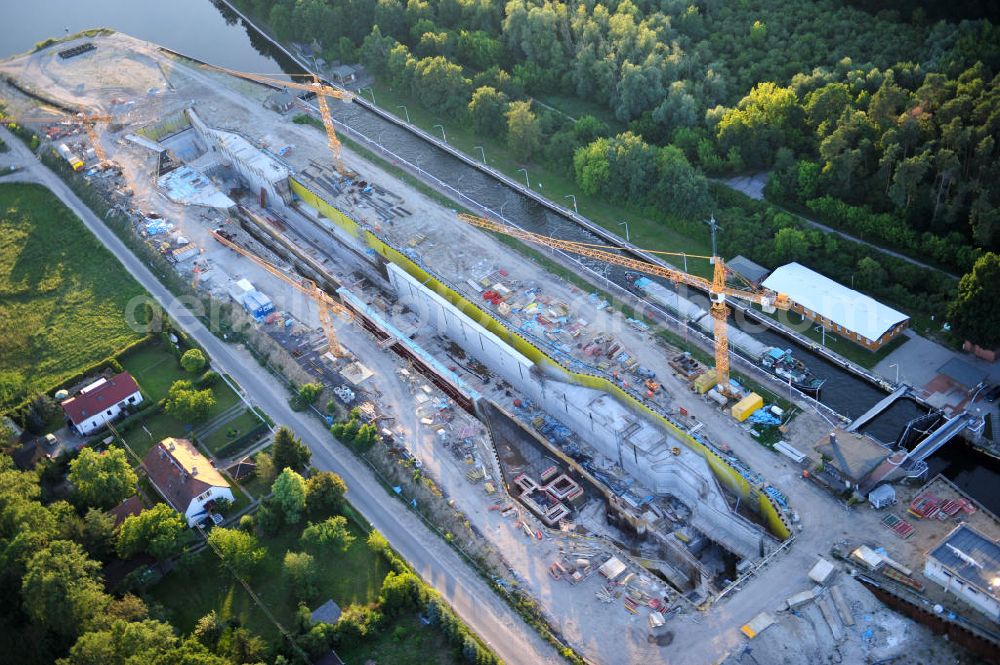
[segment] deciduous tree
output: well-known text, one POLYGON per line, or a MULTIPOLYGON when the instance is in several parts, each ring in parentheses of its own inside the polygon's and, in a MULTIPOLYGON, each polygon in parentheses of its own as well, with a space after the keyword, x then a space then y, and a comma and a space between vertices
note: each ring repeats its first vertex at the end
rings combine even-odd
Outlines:
POLYGON ((949 307, 948 316, 954 330, 964 338, 984 348, 1000 348, 1000 307, 995 306, 1000 300, 1000 256, 991 252, 984 255, 977 260, 972 270, 961 278, 956 298, 949 307))
POLYGON ((314 474, 308 479, 306 487, 306 505, 308 513, 314 517, 325 517, 338 512, 344 507, 344 496, 348 490, 346 484, 338 474, 326 471, 321 471, 314 474))
POLYGON ((297 524, 306 508, 307 483, 301 475, 289 468, 285 468, 277 477, 272 485, 271 492, 271 505, 279 510, 285 523, 290 524, 297 524))
POLYGON ((302 532, 301 541, 309 547, 320 549, 328 548, 346 551, 354 541, 354 537, 349 528, 346 518, 342 516, 335 516, 318 523, 310 523, 302 532))
POLYGON ((111 445, 105 452, 98 452, 91 448, 83 448, 79 455, 71 461, 68 479, 74 489, 74 493, 83 505, 105 508, 111 508, 135 492, 137 477, 130 464, 123 449, 111 445))
POLYGON ((242 577, 249 576, 266 554, 266 550, 259 545, 255 536, 238 530, 216 527, 209 532, 208 543, 219 555, 223 565, 242 577))
POLYGON ((197 423, 205 420, 216 402, 213 392, 210 388, 199 390, 195 389, 190 381, 181 380, 173 383, 170 388, 164 406, 166 412, 170 415, 185 423, 197 423))
POLYGON ((316 596, 316 584, 318 573, 315 561, 313 556, 304 552, 294 552, 290 551, 285 554, 283 561, 283 570, 297 598, 307 600, 316 596))
POLYGON ((38 552, 28 561, 22 583, 22 602, 27 615, 37 624, 65 638, 74 637, 82 633, 90 620, 101 613, 109 606, 111 599, 104 591, 99 576, 100 564, 88 558, 80 545, 74 542, 57 540, 38 552))
POLYGON ((181 367, 186 371, 190 373, 195 373, 201 371, 205 366, 207 362, 203 352, 199 349, 193 348, 188 350, 181 356, 180 363, 181 367))
POLYGON ((179 553, 183 547, 187 529, 187 525, 180 514, 164 503, 159 503, 151 508, 126 518, 119 529, 117 547, 118 554, 125 560, 141 552, 145 552, 161 560, 179 553))
POLYGON ((512 154, 518 161, 524 161, 530 158, 540 147, 542 134, 538 119, 531 110, 531 103, 527 101, 515 101, 509 103, 506 111, 507 127, 507 143, 512 154))
POLYGON ((507 103, 507 96, 503 93, 490 86, 482 86, 475 90, 467 108, 475 130, 478 134, 491 137, 500 136, 506 131, 506 122, 504 114, 507 103))
POLYGON ((173 629, 169 624, 154 620, 128 621, 118 619, 105 629, 84 633, 71 648, 68 656, 57 661, 57 665, 125 665, 148 662, 155 656, 173 648, 178 641, 173 629))

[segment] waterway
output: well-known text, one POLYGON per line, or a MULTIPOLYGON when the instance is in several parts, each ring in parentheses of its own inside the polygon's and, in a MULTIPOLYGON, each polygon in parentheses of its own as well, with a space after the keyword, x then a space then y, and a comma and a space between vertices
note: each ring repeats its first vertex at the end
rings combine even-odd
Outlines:
MULTIPOLYGON (((186 53, 201 60, 244 71, 297 73, 299 69, 289 58, 222 4, 206 0, 94 0, 69 4, 63 0, 36 0, 30 3, 15 3, 5 8, 5 20, 0 23, 0 57, 28 50, 44 38, 104 26, 186 53)), ((524 228, 549 235, 585 242, 602 243, 595 235, 457 159, 359 105, 333 105, 334 117, 391 149, 400 156, 524 228)), ((764 343, 791 349, 819 376, 827 378, 821 400, 840 414, 855 418, 884 396, 884 392, 773 332, 756 333, 764 343)), ((958 443, 952 443, 930 460, 931 474, 940 471, 963 486, 996 512, 1000 512, 1000 494, 991 491, 1000 475, 1000 466, 958 443)), ((901 400, 864 429, 881 441, 893 442, 907 421, 919 414, 920 408, 910 400, 901 400)), ((614 266, 592 266, 611 280, 624 286, 624 271, 614 266)))

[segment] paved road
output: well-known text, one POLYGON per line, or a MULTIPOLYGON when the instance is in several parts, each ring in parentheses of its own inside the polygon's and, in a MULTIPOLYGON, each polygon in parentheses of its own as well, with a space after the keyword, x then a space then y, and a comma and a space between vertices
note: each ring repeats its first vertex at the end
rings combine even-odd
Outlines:
MULTIPOLYGON (((773 202, 767 201, 773 206, 799 219, 811 227, 872 248, 881 253, 904 261, 916 266, 938 272, 957 280, 959 276, 928 264, 896 251, 866 241, 861 238, 831 227, 802 215, 773 202)), ((755 174, 751 176, 742 176, 725 179, 718 179, 715 181, 756 200, 764 200, 763 189, 769 175, 765 172, 755 174)))
POLYGON ((286 390, 245 351, 225 344, 177 302, 151 271, 85 206, 59 177, 35 159, 19 140, 0 126, 0 135, 11 147, 11 153, 0 153, 0 165, 19 164, 23 171, 0 178, 0 182, 14 180, 38 182, 50 188, 120 260, 125 267, 169 313, 178 326, 205 348, 217 368, 233 377, 251 401, 260 406, 278 422, 292 427, 312 449, 314 466, 339 473, 348 485, 350 501, 389 541, 429 584, 435 587, 451 604, 465 621, 508 663, 538 664, 562 661, 555 650, 505 604, 479 575, 448 545, 430 530, 399 501, 388 494, 378 483, 369 469, 332 438, 320 421, 306 414, 294 412, 288 407, 286 390))

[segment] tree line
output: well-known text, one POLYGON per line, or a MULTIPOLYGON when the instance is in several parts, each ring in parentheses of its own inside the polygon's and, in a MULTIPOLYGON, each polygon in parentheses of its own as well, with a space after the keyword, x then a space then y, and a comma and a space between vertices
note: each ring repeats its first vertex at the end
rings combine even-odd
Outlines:
MULTIPOLYGON (((243 6, 269 24, 281 39, 319 44, 327 58, 364 61, 381 79, 443 116, 469 122, 477 132, 506 142, 511 155, 522 161, 534 160, 575 178, 582 190, 646 209, 654 219, 702 215, 718 206, 703 176, 770 170, 769 197, 870 242, 896 249, 962 274, 986 251, 1000 249, 1000 188, 996 187, 1000 30, 988 20, 935 20, 926 11, 901 11, 889 2, 815 2, 691 0, 592 2, 545 0, 359 0, 333 3, 323 0, 241 0, 243 6), (564 114, 537 102, 556 95, 564 114), (601 114, 574 113, 577 99, 582 109, 603 108, 601 114)), ((939 2, 930 14, 953 18, 981 15, 980 2, 946 8, 939 2)))

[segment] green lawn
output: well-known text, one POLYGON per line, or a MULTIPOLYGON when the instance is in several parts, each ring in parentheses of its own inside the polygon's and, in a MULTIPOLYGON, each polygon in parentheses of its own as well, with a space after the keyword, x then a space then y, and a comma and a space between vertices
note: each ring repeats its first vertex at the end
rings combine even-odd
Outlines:
POLYGON ((161 411, 145 418, 129 427, 128 431, 123 433, 124 438, 135 454, 141 458, 157 443, 163 439, 169 437, 183 438, 191 435, 190 431, 186 429, 183 423, 161 411))
MULTIPOLYGON (((214 608, 222 618, 236 618, 249 629, 276 643, 280 637, 276 628, 253 602, 242 586, 220 567, 215 554, 207 548, 198 554, 196 565, 182 575, 171 573, 148 592, 150 596, 165 607, 172 623, 183 633, 191 631, 198 619, 214 608)), ((342 607, 352 603, 366 604, 376 599, 383 580, 389 569, 383 558, 372 552, 365 543, 366 535, 352 525, 356 540, 346 553, 338 553, 316 558, 320 570, 319 597, 308 604, 314 608, 331 597, 342 607)), ((293 625, 298 600, 289 592, 282 574, 282 560, 286 550, 301 551, 298 540, 302 524, 261 542, 267 549, 267 556, 249 580, 252 588, 283 625, 293 625)))
POLYGON ((251 500, 247 494, 236 481, 223 474, 229 484, 234 496, 234 503, 224 515, 227 518, 238 513, 249 505, 251 500))
POLYGON ((0 410, 15 405, 35 391, 44 391, 142 337, 142 333, 130 330, 123 315, 130 300, 146 292, 131 278, 117 260, 51 192, 38 184, 0 184, 0 353, 0 410))
POLYGON ((199 442, 214 454, 241 436, 259 426, 262 421, 253 411, 247 409, 206 436, 199 436, 199 442))
MULTIPOLYGON (((423 108, 416 99, 406 94, 400 94, 381 81, 373 85, 376 100, 381 108, 405 120, 405 112, 398 106, 405 105, 412 123, 428 132, 439 136, 441 132, 433 125, 444 124, 449 144, 478 160, 481 156, 477 146, 482 146, 485 150, 487 164, 522 183, 525 175, 517 169, 526 168, 533 189, 556 203, 572 208, 572 201, 565 196, 572 194, 576 197, 580 214, 624 238, 625 230, 621 223, 627 221, 630 240, 638 246, 654 250, 684 252, 691 254, 707 255, 711 253, 710 237, 707 226, 703 237, 692 239, 666 227, 664 223, 648 219, 639 211, 622 205, 609 202, 602 197, 591 197, 580 192, 572 176, 552 171, 540 164, 517 162, 507 154, 506 145, 491 138, 477 136, 470 127, 464 127, 423 108)), ((710 272, 708 263, 692 260, 689 264, 692 273, 705 276, 710 272)))
POLYGON ((616 118, 614 114, 607 106, 573 97, 552 94, 548 95, 536 95, 535 99, 541 104, 549 106, 566 115, 577 120, 586 115, 591 115, 605 123, 612 133, 619 133, 626 130, 627 126, 616 118))
POLYGON ((205 422, 208 422, 241 401, 239 397, 223 380, 218 380, 212 388, 216 403, 210 411, 208 416, 205 422))
POLYGON ((371 661, 396 665, 449 665, 467 662, 448 643, 442 632, 434 626, 421 623, 417 616, 402 616, 385 627, 375 640, 347 647, 337 647, 337 653, 345 663, 365 663, 371 661))
POLYGON ((165 398, 172 383, 178 380, 190 380, 192 375, 184 371, 171 351, 164 348, 162 344, 153 344, 128 353, 120 359, 122 365, 139 383, 141 388, 146 396, 155 402, 165 398))
MULTIPOLYGON (((154 402, 166 397, 170 387, 177 380, 194 381, 199 375, 184 372, 173 353, 159 344, 153 344, 129 353, 120 360, 123 367, 134 376, 147 396, 154 402)), ((209 420, 239 402, 239 397, 224 381, 220 380, 212 387, 216 400, 216 404, 208 415, 209 420)))

